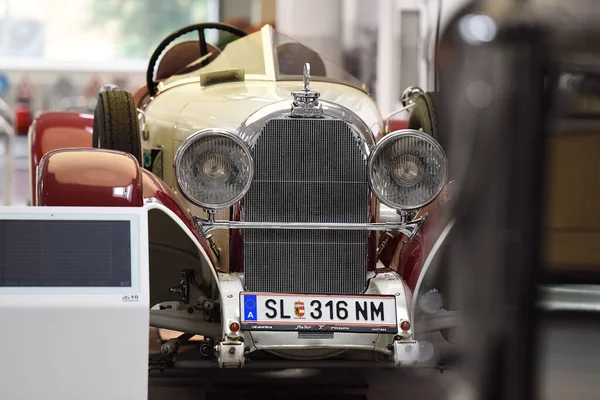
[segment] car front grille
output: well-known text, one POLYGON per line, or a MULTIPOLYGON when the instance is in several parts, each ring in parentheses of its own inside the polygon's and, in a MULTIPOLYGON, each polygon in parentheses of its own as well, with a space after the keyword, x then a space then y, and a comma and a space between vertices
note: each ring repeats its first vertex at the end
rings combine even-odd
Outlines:
MULTIPOLYGON (((253 222, 367 223, 369 216, 369 189, 366 170, 366 162, 348 124, 342 120, 281 118, 269 121, 263 129, 253 149, 256 169, 254 180, 244 200, 243 220, 253 222)), ((346 294, 362 293, 366 286, 368 231, 323 230, 249 229, 244 231, 244 271, 246 290, 260 292, 346 294)))

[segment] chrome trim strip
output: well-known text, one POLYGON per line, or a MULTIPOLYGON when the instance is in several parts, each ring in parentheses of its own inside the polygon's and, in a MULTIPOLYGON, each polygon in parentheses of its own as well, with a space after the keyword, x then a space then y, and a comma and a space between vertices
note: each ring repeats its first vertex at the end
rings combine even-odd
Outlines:
POLYGON ((146 142, 149 138, 149 134, 146 128, 146 114, 143 109, 137 108, 139 125, 140 130, 142 139, 146 142))
POLYGON ((544 285, 539 288, 539 297, 538 306, 547 311, 573 311, 600 312, 600 285, 544 285))
POLYGON ((237 221, 213 220, 195 217, 194 218, 201 232, 205 235, 216 229, 273 229, 302 230, 359 230, 378 231, 382 230, 397 231, 404 234, 411 240, 425 221, 425 217, 406 223, 306 223, 302 222, 292 223, 257 222, 237 221))

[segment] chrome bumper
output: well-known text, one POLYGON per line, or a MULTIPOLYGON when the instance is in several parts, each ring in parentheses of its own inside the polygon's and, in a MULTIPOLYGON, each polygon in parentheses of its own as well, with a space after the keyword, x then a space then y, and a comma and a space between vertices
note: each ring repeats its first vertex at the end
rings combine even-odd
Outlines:
MULTIPOLYGON (((230 323, 236 321, 239 325, 240 317, 239 295, 244 291, 242 275, 221 273, 219 277, 221 293, 222 324, 223 340, 216 344, 216 351, 219 367, 244 367, 247 358, 256 351, 279 352, 291 350, 327 349, 372 351, 388 356, 389 364, 398 367, 417 364, 420 360, 420 344, 414 339, 413 328, 398 334, 360 333, 353 334, 343 333, 325 340, 321 338, 298 338, 298 331, 231 331, 230 323)), ((396 296, 397 321, 399 332, 401 320, 411 321, 409 310, 410 291, 405 282, 393 273, 381 273, 370 279, 369 286, 364 294, 379 295, 385 294, 396 296)))
POLYGON ((203 235, 207 235, 212 231, 216 229, 275 229, 298 230, 357 230, 380 231, 393 231, 401 233, 405 235, 410 239, 415 235, 427 218, 427 214, 409 222, 358 223, 284 223, 260 222, 214 220, 214 214, 210 214, 208 219, 195 217, 196 223, 203 235))

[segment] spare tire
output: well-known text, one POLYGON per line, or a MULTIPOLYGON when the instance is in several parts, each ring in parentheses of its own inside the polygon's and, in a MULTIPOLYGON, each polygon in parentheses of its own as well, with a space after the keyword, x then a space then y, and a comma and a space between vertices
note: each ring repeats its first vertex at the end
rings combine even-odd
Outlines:
POLYGON ((125 152, 131 154, 137 159, 139 164, 143 166, 141 143, 141 137, 138 116, 138 112, 132 94, 126 91, 120 90, 108 90, 99 92, 97 103, 94 114, 94 118, 92 142, 92 147, 97 148, 113 150, 125 152))
POLYGON ((438 115, 439 93, 435 92, 426 92, 419 96, 415 101, 415 106, 411 109, 408 124, 408 129, 420 130, 430 135, 444 147, 444 144, 440 140, 441 138, 438 115))

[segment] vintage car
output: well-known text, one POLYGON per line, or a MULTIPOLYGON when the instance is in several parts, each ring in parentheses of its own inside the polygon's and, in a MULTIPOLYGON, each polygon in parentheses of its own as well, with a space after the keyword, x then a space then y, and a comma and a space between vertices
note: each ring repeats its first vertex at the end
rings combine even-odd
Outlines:
POLYGON ((251 35, 219 22, 188 26, 166 37, 150 58, 146 85, 134 94, 109 85, 100 90, 94 115, 74 112, 44 112, 36 118, 29 132, 32 206, 101 207, 143 207, 149 214, 150 326, 180 332, 180 337, 162 343, 160 358, 171 360, 180 345, 194 336, 201 336, 200 353, 211 366, 242 367, 248 362, 268 359, 385 361, 393 366, 413 365, 423 358, 414 326, 415 292, 423 281, 424 262, 442 227, 439 213, 448 198, 447 154, 437 140, 439 136, 432 95, 414 87, 405 92, 404 105, 412 110, 406 128, 392 132, 364 85, 321 55, 267 26, 251 35), (239 37, 221 50, 205 42, 205 29, 218 29, 239 37), (199 39, 172 44, 182 35, 198 31, 199 39))

